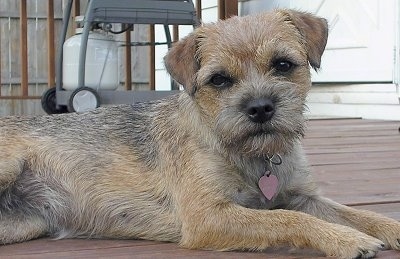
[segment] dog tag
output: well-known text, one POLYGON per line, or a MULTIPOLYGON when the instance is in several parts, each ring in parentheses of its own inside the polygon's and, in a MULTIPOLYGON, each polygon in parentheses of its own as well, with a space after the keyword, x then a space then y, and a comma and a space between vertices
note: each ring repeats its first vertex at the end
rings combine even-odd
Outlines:
POLYGON ((274 175, 267 171, 259 180, 258 184, 260 189, 264 195, 268 200, 271 200, 273 198, 277 191, 279 182, 278 183, 278 178, 274 175))

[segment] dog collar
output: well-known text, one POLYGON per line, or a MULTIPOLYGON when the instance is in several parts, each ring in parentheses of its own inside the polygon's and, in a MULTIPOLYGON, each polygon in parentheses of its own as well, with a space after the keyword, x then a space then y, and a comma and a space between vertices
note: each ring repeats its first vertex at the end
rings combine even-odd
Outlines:
MULTIPOLYGON (((279 181, 276 175, 272 174, 272 172, 271 171, 267 169, 262 177, 259 179, 258 184, 259 187, 264 196, 269 200, 270 200, 277 194, 279 183, 279 181)), ((272 165, 278 165, 282 164, 282 157, 278 154, 270 156, 267 155, 266 160, 269 164, 270 169, 272 169, 272 165)))

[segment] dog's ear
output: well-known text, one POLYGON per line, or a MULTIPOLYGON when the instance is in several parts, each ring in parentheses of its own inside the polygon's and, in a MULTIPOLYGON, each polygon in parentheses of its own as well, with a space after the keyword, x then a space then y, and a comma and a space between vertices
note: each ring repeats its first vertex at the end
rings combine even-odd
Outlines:
POLYGON ((166 68, 168 72, 173 78, 177 82, 182 85, 189 95, 193 95, 196 90, 196 75, 198 70, 200 66, 198 61, 196 57, 197 41, 196 30, 179 41, 173 44, 172 48, 168 52, 164 58, 164 63, 166 68))
POLYGON ((328 37, 328 24, 326 19, 321 18, 308 13, 300 12, 299 11, 285 10, 290 19, 299 31, 304 38, 307 45, 308 57, 310 65, 316 70, 320 67, 321 57, 325 49, 328 37))

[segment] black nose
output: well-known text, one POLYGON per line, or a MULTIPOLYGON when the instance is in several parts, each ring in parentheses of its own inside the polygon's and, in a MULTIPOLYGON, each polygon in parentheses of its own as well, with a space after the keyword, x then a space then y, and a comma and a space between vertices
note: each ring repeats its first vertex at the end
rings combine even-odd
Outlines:
POLYGON ((259 99, 254 99, 248 102, 245 107, 245 111, 248 117, 254 122, 259 123, 263 123, 271 119, 275 111, 275 107, 272 101, 268 98, 257 98, 259 99))

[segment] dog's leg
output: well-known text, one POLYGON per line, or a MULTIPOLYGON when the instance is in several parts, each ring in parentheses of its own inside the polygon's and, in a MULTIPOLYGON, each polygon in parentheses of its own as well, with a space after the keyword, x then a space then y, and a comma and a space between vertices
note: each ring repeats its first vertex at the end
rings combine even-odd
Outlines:
POLYGON ((6 137, 5 133, 0 130, 0 194, 3 192, 13 184, 21 173, 23 172, 25 164, 25 158, 28 152, 28 148, 25 144, 23 138, 18 138, 14 136, 10 136, 6 137))
POLYGON ((37 215, 27 215, 20 213, 11 213, 8 211, 0 211, 0 244, 8 244, 25 241, 40 237, 46 234, 47 226, 43 218, 37 215))
POLYGON ((385 242, 386 247, 399 250, 400 248, 400 222, 395 220, 373 212, 364 210, 360 210, 345 206, 323 197, 317 196, 313 197, 305 196, 298 196, 293 199, 288 209, 292 209, 304 212, 330 222, 349 226, 367 234, 375 237, 385 242))
POLYGON ((9 161, 0 161, 0 194, 10 187, 11 187, 18 177, 22 172, 23 171, 24 163, 22 160, 13 160, 9 161))
POLYGON ((14 183, 18 176, 22 173, 24 165, 24 163, 23 159, 19 159, 11 156, 9 157, 5 157, 2 155, 0 155, 0 194, 14 183))
POLYGON ((288 245, 299 247, 311 247, 324 252, 329 256, 335 256, 341 258, 369 258, 374 257, 378 250, 383 248, 383 243, 379 240, 351 228, 342 225, 329 223, 307 214, 295 211, 283 210, 253 210, 229 203, 199 211, 193 210, 193 206, 185 212, 182 224, 182 236, 181 245, 190 248, 200 248, 226 250, 240 250, 244 249, 261 250, 271 246, 288 245))
MULTIPOLYGON (((4 204, 7 197, 4 197, 6 189, 12 188, 12 186, 24 170, 25 162, 23 158, 24 152, 21 148, 20 152, 15 150, 5 149, 7 148, 1 149, 5 146, 0 145, 0 202, 4 202, 3 203, 0 209, 0 244, 7 244, 24 241, 43 236, 46 232, 47 227, 43 218, 32 213, 24 213, 13 208, 9 208, 4 204)), ((10 147, 15 147, 15 145, 10 145, 10 147)))

